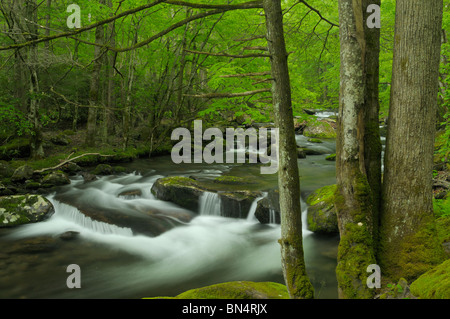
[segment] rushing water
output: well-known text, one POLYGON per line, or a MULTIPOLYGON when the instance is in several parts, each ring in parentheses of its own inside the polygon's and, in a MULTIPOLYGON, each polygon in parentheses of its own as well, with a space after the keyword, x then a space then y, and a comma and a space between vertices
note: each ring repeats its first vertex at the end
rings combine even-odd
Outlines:
MULTIPOLYGON (((0 229, 0 298, 137 298, 157 296, 172 296, 187 290, 215 283, 238 280, 283 282, 279 248, 280 226, 275 224, 263 225, 255 219, 256 200, 252 206, 246 219, 236 219, 221 217, 219 200, 216 194, 206 193, 202 198, 199 212, 190 212, 168 202, 158 200, 149 192, 153 184, 158 178, 170 175, 193 176, 200 180, 208 180, 226 173, 244 177, 254 181, 254 188, 265 192, 277 185, 276 175, 261 175, 257 165, 196 164, 188 165, 177 165, 172 163, 169 156, 135 161, 127 166, 133 173, 102 177, 96 181, 85 183, 81 177, 75 177, 70 184, 47 196, 54 204, 56 212, 50 219, 40 223, 26 225, 11 229, 0 229), (134 219, 158 231, 162 227, 167 230, 156 236, 136 232, 131 228, 94 221, 79 211, 83 209, 126 218, 127 222, 134 219), (81 289, 68 289, 66 285, 67 267, 72 263, 81 267, 81 289), (140 195, 118 196, 125 191, 140 191, 140 195)), ((317 298, 337 298, 335 273, 338 238, 334 236, 319 236, 308 231, 304 225, 303 235, 307 271, 315 287, 317 298)), ((325 160, 325 156, 320 155, 298 160, 301 178, 303 219, 306 226, 306 205, 303 198, 316 188, 334 183, 335 170, 334 163, 325 160)), ((334 141, 326 141, 320 147, 329 149, 329 153, 334 152, 334 141)), ((302 137, 298 137, 298 143, 309 143, 302 137)))

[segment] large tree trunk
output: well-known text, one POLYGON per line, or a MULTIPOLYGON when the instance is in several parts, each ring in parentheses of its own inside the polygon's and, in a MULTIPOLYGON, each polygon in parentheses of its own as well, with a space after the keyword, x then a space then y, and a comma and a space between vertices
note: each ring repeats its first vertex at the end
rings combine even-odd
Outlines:
POLYGON ((276 124, 279 129, 279 163, 278 178, 281 215, 281 237, 280 241, 283 272, 287 288, 291 298, 314 298, 314 290, 306 272, 304 260, 302 237, 302 229, 300 199, 300 187, 295 136, 293 124, 293 112, 291 102, 291 91, 287 60, 288 55, 285 46, 283 27, 283 20, 281 8, 281 1, 263 0, 266 19, 266 33, 271 60, 271 67, 273 79, 272 90, 276 124))
POLYGON ((384 274, 395 280, 401 277, 412 280, 440 261, 442 251, 435 231, 432 201, 432 173, 439 67, 441 40, 441 28, 443 4, 442 0, 430 0, 425 3, 419 0, 397 0, 396 5, 396 18, 391 98, 386 146, 381 223, 381 250, 379 256, 381 268, 384 274))
POLYGON ((372 298, 372 291, 366 286, 367 266, 375 263, 372 238, 373 226, 373 198, 366 174, 364 141, 366 136, 365 117, 366 88, 365 67, 366 43, 364 32, 363 6, 361 0, 339 0, 341 73, 340 78, 340 98, 337 139, 336 174, 337 180, 336 205, 339 229, 341 238, 339 246, 338 263, 336 271, 340 298, 372 298))

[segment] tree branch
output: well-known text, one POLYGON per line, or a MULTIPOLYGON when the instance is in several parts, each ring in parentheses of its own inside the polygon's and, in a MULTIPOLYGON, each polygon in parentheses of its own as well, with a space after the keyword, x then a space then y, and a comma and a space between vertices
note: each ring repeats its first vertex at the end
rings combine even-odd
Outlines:
POLYGON ((53 170, 55 170, 73 161, 86 156, 94 156, 107 157, 111 157, 115 155, 103 155, 99 153, 86 153, 79 156, 75 157, 71 159, 68 159, 53 167, 41 169, 42 170, 35 170, 34 173, 42 173, 46 171, 53 170))
POLYGON ((264 57, 270 57, 270 54, 252 54, 238 55, 223 53, 217 53, 207 52, 197 51, 193 50, 185 49, 185 51, 190 53, 207 55, 214 56, 221 56, 233 58, 245 58, 264 57))
POLYGON ((339 25, 332 22, 322 16, 319 10, 316 9, 310 5, 304 0, 299 0, 300 3, 302 3, 311 10, 315 12, 320 18, 320 19, 325 21, 330 24, 330 25, 335 27, 339 27, 339 25))
POLYGON ((230 98, 248 96, 266 92, 271 92, 271 88, 265 88, 263 89, 262 89, 251 91, 236 93, 212 93, 196 95, 185 95, 185 96, 197 98, 207 98, 211 99, 218 98, 230 98))

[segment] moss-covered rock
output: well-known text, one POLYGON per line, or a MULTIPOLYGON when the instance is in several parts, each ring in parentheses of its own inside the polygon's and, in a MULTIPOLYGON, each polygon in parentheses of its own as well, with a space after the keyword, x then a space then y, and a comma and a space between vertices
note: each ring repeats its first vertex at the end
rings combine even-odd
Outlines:
POLYGON ((22 165, 24 166, 21 166, 16 169, 11 177, 11 181, 13 182, 17 182, 18 183, 23 182, 28 179, 30 179, 33 177, 34 171, 31 167, 27 165, 22 165))
POLYGON ((169 201, 188 209, 197 212, 199 208, 199 199, 204 191, 195 180, 191 179, 191 178, 175 176, 176 177, 169 177, 158 179, 153 185, 151 189, 152 194, 159 199, 165 201, 169 201))
POLYGON ((237 185, 254 184, 254 182, 248 179, 242 177, 234 176, 224 175, 214 179, 214 183, 220 184, 231 185, 237 185))
POLYGON ((44 220, 53 214, 54 210, 53 205, 44 197, 37 195, 20 195, 18 196, 6 196, 0 197, 0 227, 11 227, 29 223, 38 222, 44 220))
POLYGON ((42 181, 42 184, 55 186, 59 186, 66 185, 71 183, 69 178, 64 172, 60 171, 54 171, 44 177, 42 181))
POLYGON ((321 188, 312 193, 307 199, 308 208, 307 213, 307 225, 309 230, 318 233, 339 233, 337 217, 334 202, 335 198, 334 196, 336 189, 336 185, 330 185, 321 188))
POLYGON ((336 161, 336 154, 334 153, 335 154, 331 154, 325 157, 327 158, 324 158, 328 161, 336 161))
POLYGON ((412 294, 420 298, 425 299, 450 299, 450 260, 447 260, 438 266, 428 271, 422 275, 416 280, 412 283, 410 287, 412 294))
MULTIPOLYGON (((190 290, 173 297, 173 299, 289 299, 289 295, 285 286, 281 284, 272 282, 259 282, 237 281, 235 282, 227 282, 190 290)), ((162 297, 158 297, 157 299, 162 297)))
POLYGON ((0 161, 0 179, 9 178, 13 175, 14 171, 8 164, 6 161, 0 161))
POLYGON ((306 126, 303 131, 303 135, 308 137, 315 138, 336 138, 336 131, 331 122, 327 120, 321 120, 311 119, 307 122, 306 126))
POLYGON ((96 167, 92 172, 92 174, 97 175, 109 175, 113 174, 114 170, 113 170, 112 166, 111 166, 107 164, 100 164, 96 166, 96 167))

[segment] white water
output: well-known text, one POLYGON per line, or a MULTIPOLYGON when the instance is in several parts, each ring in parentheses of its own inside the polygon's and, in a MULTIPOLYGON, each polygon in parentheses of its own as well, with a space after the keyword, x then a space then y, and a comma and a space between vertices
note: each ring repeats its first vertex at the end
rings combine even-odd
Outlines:
POLYGON ((221 203, 220 198, 217 193, 209 192, 204 192, 200 198, 200 205, 199 214, 202 216, 208 215, 213 216, 221 216, 221 203))
MULTIPOLYGON (((13 256, 1 274, 8 274, 11 284, 2 290, 0 284, 0 298, 15 298, 24 296, 31 298, 138 298, 146 296, 171 295, 193 288, 219 282, 239 280, 283 282, 279 248, 280 226, 275 224, 261 226, 254 216, 258 199, 253 202, 246 220, 220 217, 220 202, 216 193, 209 193, 202 198, 201 214, 181 226, 175 227, 156 237, 132 234, 131 229, 94 221, 83 215, 74 207, 60 202, 49 196, 55 207, 56 212, 51 218, 44 222, 22 226, 10 232, 3 240, 14 240, 45 235, 55 238, 67 231, 79 232, 78 239, 68 242, 56 241, 62 246, 53 252, 37 255, 30 269, 42 271, 40 277, 28 277, 19 270, 24 261, 13 256), (80 264, 82 271, 82 290, 69 290, 65 285, 65 267, 71 263, 80 264), (54 277, 59 274, 64 279, 59 283, 54 277)), ((106 208, 132 215, 155 209, 161 213, 186 211, 173 204, 155 199, 150 192, 151 185, 163 175, 142 176, 138 174, 104 177, 85 185, 80 178, 58 192, 77 202, 88 203, 94 207, 106 208), (129 198, 117 197, 120 192, 139 189, 143 195, 139 198, 129 198)), ((306 229, 306 205, 302 202, 304 226, 305 254, 312 261, 318 249, 311 249, 312 237, 306 229)))

